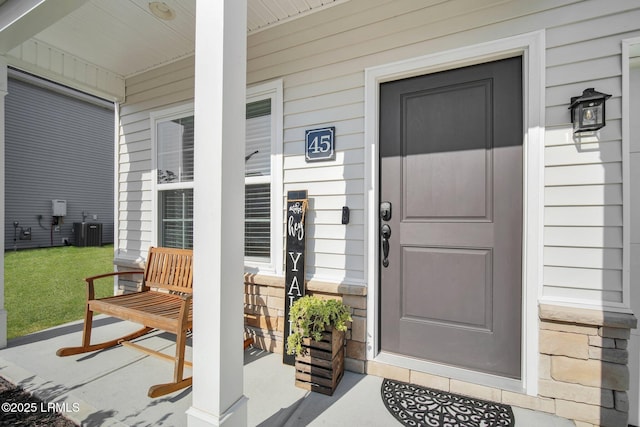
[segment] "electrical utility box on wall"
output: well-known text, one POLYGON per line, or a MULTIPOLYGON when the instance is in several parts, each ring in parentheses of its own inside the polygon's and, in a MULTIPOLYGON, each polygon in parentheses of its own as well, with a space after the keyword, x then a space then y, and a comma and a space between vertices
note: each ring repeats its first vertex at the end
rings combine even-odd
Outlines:
POLYGON ((67 205, 66 200, 63 200, 56 199, 52 200, 52 209, 53 213, 52 216, 57 217, 61 217, 66 216, 67 210, 67 205))

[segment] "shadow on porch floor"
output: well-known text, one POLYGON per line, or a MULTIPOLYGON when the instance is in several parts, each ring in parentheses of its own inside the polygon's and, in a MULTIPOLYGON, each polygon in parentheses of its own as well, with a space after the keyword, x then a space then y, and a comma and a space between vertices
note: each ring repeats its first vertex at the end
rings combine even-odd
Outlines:
MULTIPOLYGON (((57 402, 59 407, 68 409, 64 415, 83 426, 145 426, 152 425, 185 426, 187 422, 185 412, 191 404, 191 388, 156 399, 146 397, 149 385, 169 381, 172 374, 171 364, 123 347, 118 347, 93 353, 62 358, 55 355, 57 348, 79 344, 81 338, 82 322, 75 322, 9 341, 8 348, 0 350, 0 375, 47 402, 57 402)), ((400 425, 384 406, 380 394, 382 378, 346 372, 333 397, 308 392, 294 386, 294 367, 283 365, 280 356, 249 347, 245 352, 244 392, 248 399, 248 425, 264 427, 314 425, 343 426, 389 426, 400 425)), ((99 340, 117 336, 136 329, 137 325, 98 315, 94 321, 94 338, 99 340)), ((574 425, 551 416, 513 408, 518 427, 535 426, 561 426, 574 425)), ((145 345, 171 354, 174 350, 171 338, 163 333, 156 333, 144 338, 145 345)), ((191 346, 187 350, 187 358, 191 360, 191 346)))

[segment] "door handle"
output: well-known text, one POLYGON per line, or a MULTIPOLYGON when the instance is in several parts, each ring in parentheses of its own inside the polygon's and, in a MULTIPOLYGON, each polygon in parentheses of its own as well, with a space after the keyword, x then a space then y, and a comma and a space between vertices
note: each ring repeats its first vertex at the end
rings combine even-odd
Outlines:
POLYGON ((389 263, 388 257, 389 253, 389 239, 391 235, 391 227, 387 224, 383 224, 381 228, 382 246, 383 254, 383 258, 382 263, 385 268, 388 267, 389 263))

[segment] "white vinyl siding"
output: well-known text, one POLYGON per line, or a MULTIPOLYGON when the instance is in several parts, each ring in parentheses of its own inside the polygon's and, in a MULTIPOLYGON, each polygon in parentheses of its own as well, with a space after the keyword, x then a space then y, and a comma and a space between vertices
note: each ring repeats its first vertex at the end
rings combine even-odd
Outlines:
POLYGON ((621 114, 621 39, 640 35, 629 23, 640 22, 640 4, 629 0, 611 3, 552 0, 537 2, 511 2, 464 0, 445 2, 425 1, 353 0, 344 4, 250 36, 248 42, 248 83, 282 77, 284 82, 284 190, 307 189, 313 202, 307 226, 307 274, 321 278, 355 283, 364 281, 366 258, 364 217, 375 218, 375 212, 364 212, 365 163, 376 159, 364 159, 364 147, 374 141, 364 141, 364 69, 546 28, 546 103, 544 208, 544 287, 541 298, 549 301, 624 308, 622 275, 623 257, 621 114), (588 86, 613 95, 607 102, 607 126, 599 132, 599 138, 573 139, 568 106, 571 97, 581 94, 588 86), (328 125, 336 127, 336 161, 313 164, 304 162, 304 130, 328 125), (345 226, 340 223, 341 207, 351 207, 351 223, 345 226))
POLYGON ((623 161, 621 137, 621 69, 620 64, 621 42, 625 35, 618 34, 632 16, 640 17, 640 10, 628 10, 630 3, 620 2, 612 6, 611 14, 597 16, 589 9, 579 12, 576 6, 567 6, 578 14, 575 23, 549 28, 547 32, 547 125, 545 157, 545 193, 546 197, 545 222, 545 266, 543 299, 619 307, 629 306, 629 295, 623 295, 623 161), (587 137, 573 139, 566 129, 566 99, 570 92, 577 95, 586 87, 595 87, 599 90, 613 95, 607 102, 607 126, 599 132, 599 138, 587 137))
POLYGON ((106 102, 87 102, 90 97, 22 73, 9 71, 14 77, 8 79, 8 94, 5 99, 5 233, 4 250, 58 246, 75 243, 74 224, 85 221, 102 223, 102 244, 113 243, 114 229, 113 193, 114 111, 106 102), (67 214, 56 226, 52 225, 52 199, 62 199, 67 201, 67 214), (19 239, 20 228, 14 228, 14 221, 25 230, 30 229, 30 240, 19 239))
MULTIPOLYGON (((502 2, 495 0, 414 1, 354 0, 248 36, 248 86, 279 78, 283 80, 282 191, 307 189, 311 200, 307 228, 307 277, 343 283, 364 283, 367 264, 365 242, 365 217, 373 221, 376 212, 365 212, 365 166, 376 159, 364 159, 365 146, 374 142, 364 140, 364 69, 545 29, 546 51, 544 186, 544 272, 542 300, 623 309, 628 306, 628 295, 623 295, 623 246, 620 238, 623 232, 623 174, 621 146, 621 40, 640 35, 633 22, 640 22, 640 5, 634 0, 611 2, 560 0, 502 2), (570 97, 580 95, 588 86, 613 95, 607 102, 607 125, 597 137, 573 138, 568 107, 570 97), (336 158, 330 162, 305 163, 304 159, 304 131, 325 126, 336 126, 336 158), (351 209, 351 223, 342 226, 340 219, 343 205, 351 209)), ((151 191, 148 111, 193 99, 193 64, 190 58, 127 80, 127 98, 121 109, 119 192, 119 249, 138 251, 151 241, 151 191)))

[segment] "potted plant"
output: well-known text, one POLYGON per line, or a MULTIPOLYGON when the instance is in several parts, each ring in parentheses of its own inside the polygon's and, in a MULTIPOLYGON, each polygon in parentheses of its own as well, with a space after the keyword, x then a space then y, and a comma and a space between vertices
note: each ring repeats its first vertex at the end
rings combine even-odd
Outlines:
POLYGON ((340 301, 331 299, 324 300, 315 296, 304 296, 298 300, 291 306, 289 317, 291 324, 291 332, 287 340, 287 353, 296 355, 296 386, 306 389, 332 395, 344 372, 344 339, 348 324, 352 319, 350 313, 350 307, 340 301))

